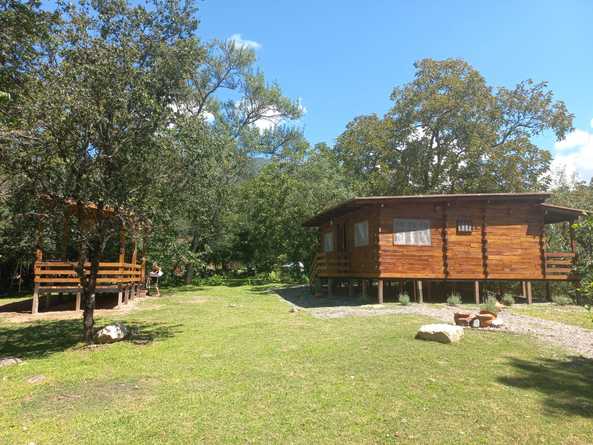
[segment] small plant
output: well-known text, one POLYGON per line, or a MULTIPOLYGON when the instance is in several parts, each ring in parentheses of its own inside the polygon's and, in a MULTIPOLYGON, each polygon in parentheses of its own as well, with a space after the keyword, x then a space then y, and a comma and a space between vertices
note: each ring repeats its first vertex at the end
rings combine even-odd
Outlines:
POLYGON ((399 303, 405 306, 409 305, 410 303, 410 298, 408 294, 406 293, 400 293, 398 297, 398 299, 399 303))
POLYGON ((573 304, 573 301, 569 296, 565 295, 553 295, 552 298, 553 303, 560 306, 564 306, 573 304))
POLYGON ((502 298, 502 303, 506 306, 512 306, 515 302, 515 300, 512 294, 509 293, 505 293, 502 298))
POLYGON ((461 304, 462 300, 460 294, 456 292, 452 292, 449 296, 446 301, 449 306, 456 306, 461 304))
POLYGON ((495 314, 497 314, 498 313, 497 300, 494 296, 489 296, 486 302, 480 305, 480 309, 483 311, 488 312, 495 314))

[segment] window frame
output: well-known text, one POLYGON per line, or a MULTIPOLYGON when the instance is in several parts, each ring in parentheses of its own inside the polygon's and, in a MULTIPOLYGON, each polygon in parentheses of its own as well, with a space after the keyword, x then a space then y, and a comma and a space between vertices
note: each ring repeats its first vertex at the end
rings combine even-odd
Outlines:
POLYGON ((427 218, 408 218, 396 217, 392 219, 393 239, 393 245, 398 246, 428 247, 432 247, 432 221, 427 218), (422 232, 426 232, 427 236, 427 242, 413 242, 415 237, 420 241, 420 235, 412 235, 411 242, 406 242, 406 238, 405 234, 403 242, 398 241, 398 234, 404 234, 412 231, 415 234, 422 232), (398 231, 397 221, 404 221, 409 225, 414 221, 415 229, 413 230, 401 230, 401 224, 398 231), (417 228, 420 226, 419 222, 424 228, 417 228))
POLYGON ((354 233, 354 237, 353 241, 354 247, 365 247, 369 245, 370 243, 369 222, 368 219, 366 220, 365 220, 354 223, 353 227, 354 233), (358 225, 359 226, 363 224, 366 225, 366 239, 364 240, 358 240, 357 235, 359 233, 357 229, 358 225))
POLYGON ((322 245, 324 254, 325 253, 330 253, 334 251, 335 250, 334 239, 334 234, 333 230, 329 230, 331 231, 325 231, 322 238, 323 240, 323 245, 322 245), (330 243, 330 248, 328 251, 326 241, 328 238, 331 242, 330 243))

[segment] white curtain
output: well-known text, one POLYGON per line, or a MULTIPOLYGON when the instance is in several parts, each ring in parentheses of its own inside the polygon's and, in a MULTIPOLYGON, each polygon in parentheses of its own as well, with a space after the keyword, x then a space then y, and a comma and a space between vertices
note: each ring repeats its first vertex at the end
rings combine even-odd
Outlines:
POLYGON ((360 246, 364 246, 368 245, 369 238, 368 235, 368 220, 363 222, 357 223, 355 225, 355 238, 354 243, 356 247, 360 246))
POLYGON ((405 245, 431 245, 431 237, 430 222, 429 220, 415 219, 403 219, 397 218, 393 220, 394 240, 394 244, 405 245))

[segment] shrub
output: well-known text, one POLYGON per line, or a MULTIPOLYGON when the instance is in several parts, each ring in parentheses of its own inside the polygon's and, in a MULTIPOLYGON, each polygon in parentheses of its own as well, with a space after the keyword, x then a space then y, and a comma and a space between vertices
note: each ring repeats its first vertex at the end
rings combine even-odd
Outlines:
POLYGON ((515 300, 512 294, 508 293, 505 293, 502 298, 502 303, 507 306, 512 306, 515 302, 515 300))
POLYGON ((449 306, 454 306, 459 305, 463 302, 462 301, 460 294, 456 292, 454 292, 450 294, 446 301, 449 306))
POLYGON ((569 305, 573 304, 573 300, 568 296, 566 295, 553 295, 552 298, 553 303, 560 306, 569 305))
POLYGON ((410 298, 408 294, 406 293, 400 293, 398 297, 398 299, 399 303, 405 306, 410 304, 410 298))
POLYGON ((496 314, 498 313, 498 309, 496 305, 497 304, 497 300, 494 296, 489 296, 486 302, 480 305, 480 309, 484 311, 490 312, 496 314))

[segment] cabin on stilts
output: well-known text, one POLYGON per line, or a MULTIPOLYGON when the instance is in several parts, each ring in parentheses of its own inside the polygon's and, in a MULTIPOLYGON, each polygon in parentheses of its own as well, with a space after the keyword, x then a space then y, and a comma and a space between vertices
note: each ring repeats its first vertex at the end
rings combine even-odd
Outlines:
POLYGON ((357 284, 364 297, 371 283, 376 285, 377 301, 382 304, 384 296, 384 285, 401 289, 403 284, 410 285, 415 300, 421 302, 433 286, 455 283, 471 286, 477 304, 480 300, 480 285, 485 282, 514 281, 521 283, 521 294, 532 303, 532 282, 539 281, 549 283, 553 281, 578 281, 574 268, 577 247, 570 227, 570 247, 561 251, 549 250, 546 229, 550 224, 570 224, 585 213, 581 210, 557 206, 546 203, 549 193, 492 193, 488 194, 466 194, 364 197, 351 199, 318 214, 304 223, 305 227, 319 227, 319 249, 312 266, 311 281, 319 290, 323 279, 331 296, 336 282, 347 283, 349 295, 357 284))
MULTIPOLYGON (((45 197, 46 204, 62 217, 63 232, 56 236, 57 242, 45 243, 43 234, 48 232, 40 220, 37 227, 37 245, 34 266, 34 289, 32 307, 32 314, 38 314, 40 297, 44 297, 43 302, 45 309, 49 308, 52 294, 75 296, 75 311, 81 311, 81 291, 80 282, 76 268, 78 264, 70 254, 71 219, 75 217, 82 219, 81 224, 92 225, 99 217, 110 220, 113 225, 119 226, 119 247, 116 259, 99 262, 96 294, 117 294, 117 303, 118 307, 139 296, 145 295, 145 266, 146 260, 142 252, 138 256, 138 240, 143 242, 141 224, 133 218, 107 207, 100 209, 93 203, 81 204, 69 199, 61 200, 45 197), (47 259, 44 244, 53 244, 52 255, 47 259), (126 244, 131 245, 131 253, 129 259, 126 258, 126 244), (63 209, 63 215, 55 211, 55 209, 63 209)), ((90 274, 90 262, 84 265, 86 274, 90 274)), ((144 250, 144 242, 141 249, 144 250)))

